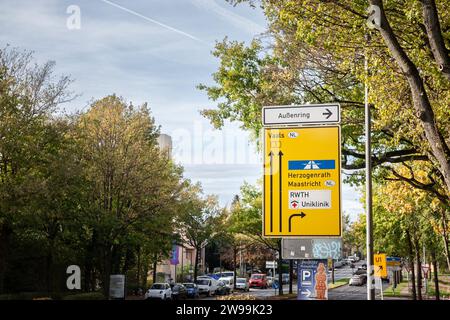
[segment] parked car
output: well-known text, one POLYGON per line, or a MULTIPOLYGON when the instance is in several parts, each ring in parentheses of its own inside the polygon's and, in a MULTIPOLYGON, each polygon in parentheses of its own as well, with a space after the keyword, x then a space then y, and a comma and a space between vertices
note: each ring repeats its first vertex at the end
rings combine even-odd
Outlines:
POLYGON ((202 277, 198 277, 196 283, 198 287, 198 290, 199 294, 205 294, 208 296, 215 294, 217 287, 217 285, 218 281, 214 279, 209 277, 204 276, 202 277))
POLYGON ((367 278, 365 275, 361 274, 355 274, 350 278, 349 282, 349 286, 361 286, 365 284, 367 280, 367 278))
POLYGON ((233 292, 234 286, 234 277, 233 276, 229 277, 222 277, 217 280, 220 281, 224 283, 230 290, 230 292, 233 292))
POLYGON ((259 274, 252 274, 249 281, 249 287, 251 288, 256 287, 266 289, 267 287, 267 278, 266 274, 262 274, 258 273, 259 274))
POLYGON ((236 289, 238 290, 249 291, 249 284, 247 279, 245 278, 236 278, 236 289))
POLYGON ((197 298, 199 295, 198 287, 197 284, 193 283, 185 283, 183 284, 186 289, 187 296, 193 298, 197 298))
POLYGON ((215 293, 218 295, 226 295, 230 294, 231 291, 229 287, 222 281, 218 281, 217 286, 215 293))
POLYGON ((173 298, 172 297, 172 291, 170 286, 169 283, 154 283, 148 290, 145 294, 145 299, 149 299, 156 298, 164 300, 173 298))
POLYGON ((173 286, 172 291, 172 299, 176 300, 185 299, 187 298, 187 291, 186 287, 182 284, 181 283, 177 283, 173 286))
POLYGON ((334 268, 336 269, 340 268, 344 266, 344 260, 338 259, 339 260, 335 260, 334 263, 334 268))

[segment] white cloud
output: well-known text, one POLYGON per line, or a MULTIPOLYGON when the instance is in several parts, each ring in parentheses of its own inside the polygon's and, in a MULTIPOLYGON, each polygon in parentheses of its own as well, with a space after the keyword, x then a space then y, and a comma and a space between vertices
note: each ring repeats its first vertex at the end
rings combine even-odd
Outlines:
POLYGON ((233 25, 238 28, 252 35, 260 34, 265 31, 265 27, 255 22, 232 11, 221 6, 214 0, 191 0, 194 5, 205 10, 213 12, 233 25))

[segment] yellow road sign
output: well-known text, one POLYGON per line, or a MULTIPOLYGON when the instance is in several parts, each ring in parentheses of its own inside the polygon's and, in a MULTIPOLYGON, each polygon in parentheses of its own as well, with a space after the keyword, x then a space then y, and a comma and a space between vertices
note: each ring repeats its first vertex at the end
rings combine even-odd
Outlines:
POLYGON ((322 126, 318 127, 272 128, 264 128, 264 168, 263 237, 307 237, 330 236, 337 237, 341 236, 341 208, 340 145, 340 126, 322 126))
POLYGON ((387 277, 387 271, 386 254, 375 254, 374 257, 374 274, 376 277, 380 277, 384 278, 387 277))

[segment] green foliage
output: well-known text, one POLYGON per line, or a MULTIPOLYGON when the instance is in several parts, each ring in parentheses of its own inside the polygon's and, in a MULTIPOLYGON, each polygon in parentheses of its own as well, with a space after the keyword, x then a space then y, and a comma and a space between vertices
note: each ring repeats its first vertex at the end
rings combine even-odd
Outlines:
MULTIPOLYGON (((366 26, 368 1, 330 1, 308 0, 303 1, 279 0, 262 0, 258 2, 264 10, 268 24, 268 31, 261 40, 256 39, 249 45, 225 39, 217 44, 213 54, 220 60, 220 66, 213 76, 215 86, 198 86, 207 92, 209 98, 217 103, 217 108, 201 112, 217 127, 221 127, 225 120, 239 121, 243 127, 257 135, 261 127, 261 110, 262 106, 301 103, 339 102, 342 107, 342 161, 344 169, 351 170, 364 168, 364 102, 364 83, 368 84, 374 131, 372 136, 373 164, 381 167, 375 170, 375 180, 383 179, 392 172, 392 163, 406 163, 419 160, 428 161, 431 166, 430 175, 433 179, 433 186, 414 185, 419 188, 442 195, 441 200, 448 203, 449 191, 442 177, 444 169, 436 163, 431 147, 432 142, 425 137, 422 121, 415 111, 408 83, 378 32, 369 30, 366 26), (369 69, 367 74, 364 65, 365 56, 368 61, 369 69)), ((386 6, 386 13, 400 44, 420 72, 435 115, 437 126, 448 147, 450 120, 450 83, 438 69, 423 30, 421 6, 419 2, 390 1, 386 6)), ((450 44, 449 15, 445 1, 436 1, 445 43, 450 44)), ((346 181, 357 185, 363 183, 363 175, 359 172, 351 171, 346 181)), ((403 180, 413 183, 414 177, 402 176, 403 180)), ((253 1, 234 1, 228 1, 235 5, 242 2, 256 3, 253 1)))
POLYGON ((105 296, 102 293, 98 292, 89 292, 91 293, 86 293, 74 294, 68 295, 63 298, 63 300, 105 300, 105 296))
MULTIPOLYGON (((172 162, 159 148, 156 141, 160 131, 146 104, 136 106, 113 94, 92 102, 87 110, 71 116, 55 115, 58 104, 71 98, 67 88, 71 81, 67 76, 56 81, 52 73, 54 64, 34 65, 31 54, 6 47, 0 50, 0 292, 41 291, 62 294, 65 290, 65 269, 74 263, 82 268, 82 291, 95 291, 101 288, 106 297, 108 290, 110 273, 124 273, 138 285, 145 287, 150 266, 169 256, 173 241, 180 241, 176 222, 191 215, 186 233, 204 241, 210 236, 212 224, 206 222, 207 228, 200 236, 200 225, 204 216, 214 216, 218 202, 210 198, 200 199, 197 193, 201 191, 192 187, 182 176, 183 169, 172 162)), ((93 294, 92 298, 99 298, 101 294, 93 294)), ((80 299, 92 297, 80 295, 80 299)))

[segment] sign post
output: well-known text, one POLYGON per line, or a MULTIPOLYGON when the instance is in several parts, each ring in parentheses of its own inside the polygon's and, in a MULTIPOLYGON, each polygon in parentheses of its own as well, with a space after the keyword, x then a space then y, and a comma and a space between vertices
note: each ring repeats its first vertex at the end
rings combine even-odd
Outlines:
POLYGON ((292 105, 288 106, 269 106, 263 108, 263 126, 280 125, 294 125, 317 124, 325 124, 340 123, 340 105, 336 103, 331 103, 329 104, 292 105))
POLYGON ((374 257, 374 275, 375 277, 386 278, 387 276, 387 271, 386 254, 375 254, 374 257))

